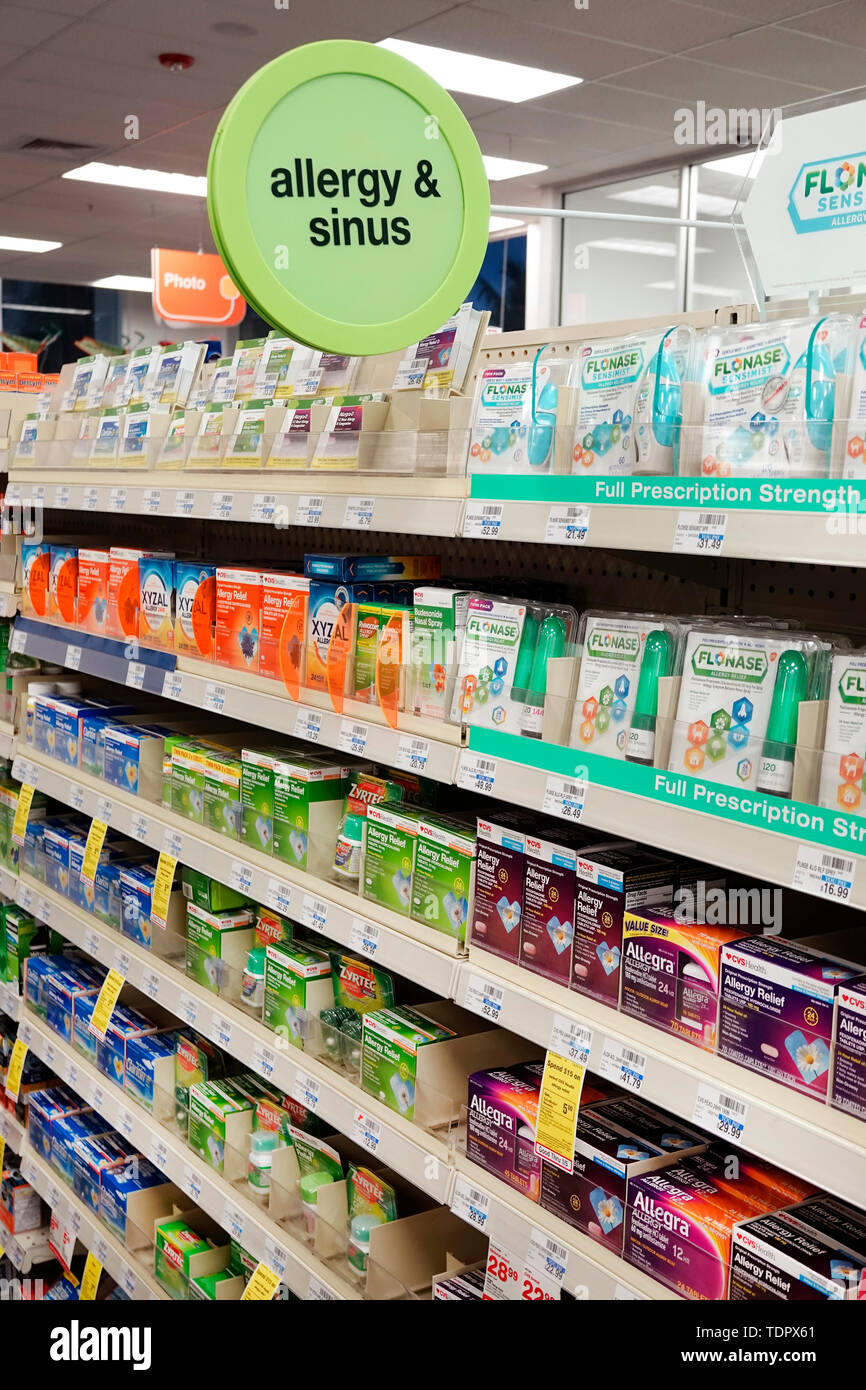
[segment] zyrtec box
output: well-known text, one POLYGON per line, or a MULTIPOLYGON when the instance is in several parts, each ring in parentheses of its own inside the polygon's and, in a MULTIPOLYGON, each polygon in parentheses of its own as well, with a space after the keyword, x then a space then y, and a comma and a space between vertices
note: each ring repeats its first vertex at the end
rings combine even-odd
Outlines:
POLYGON ((827 1095, 830 1069, 834 1004, 838 988, 859 977, 861 970, 811 948, 776 937, 759 936, 723 948, 721 960, 719 1054, 792 1087, 823 1098, 827 1095))
POLYGON ((739 929, 715 926, 681 925, 665 914, 625 912, 624 921, 624 949, 620 1008, 623 1012, 659 1027, 710 1051, 715 1049, 719 994, 719 957, 724 946, 743 937, 739 929))

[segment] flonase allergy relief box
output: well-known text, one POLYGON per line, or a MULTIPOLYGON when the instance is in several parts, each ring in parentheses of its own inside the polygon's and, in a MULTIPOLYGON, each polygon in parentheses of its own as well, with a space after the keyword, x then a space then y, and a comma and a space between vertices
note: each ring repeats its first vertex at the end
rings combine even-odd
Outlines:
POLYGON ((625 758, 629 729, 650 620, 641 617, 629 618, 617 614, 598 613, 587 615, 575 705, 571 744, 613 757, 625 758))
POLYGON ((520 929, 523 907, 523 885, 526 835, 514 818, 503 818, 498 824, 478 818, 475 895, 472 920, 471 944, 516 963, 519 955, 520 929))
POLYGON ((787 1302, 827 1299, 838 1301, 856 1297, 864 1267, 862 1260, 855 1259, 820 1235, 806 1229, 793 1219, 788 1211, 745 1220, 736 1226, 733 1233, 729 1301, 777 1300, 787 1302))
POLYGON ((622 1011, 711 1051, 715 1050, 719 995, 720 954, 727 944, 742 939, 741 930, 734 928, 700 925, 682 925, 664 914, 627 912, 624 918, 624 948, 620 1007, 622 1011))
POLYGON ((466 1149, 467 1157, 534 1201, 539 1199, 541 1176, 541 1160, 535 1151, 538 1104, 544 1067, 543 1062, 530 1062, 509 1068, 477 1072, 469 1076, 466 1149))
POLYGON ((233 569, 218 567, 216 572, 215 633, 214 656, 215 663, 235 670, 258 672, 262 600, 262 571, 241 568, 233 569))
POLYGON ((649 908, 666 910, 672 906, 676 868, 673 860, 636 847, 612 844, 582 851, 577 856, 571 988, 616 1008, 618 1003, 623 942, 624 913, 649 908))
POLYGON ((719 1054, 792 1087, 824 1098, 827 1094, 830 1069, 834 1003, 839 987, 858 978, 860 970, 810 947, 763 935, 723 947, 721 962, 719 1034, 719 1054))
POLYGON ((833 1107, 866 1119, 866 979, 848 985, 840 984, 836 997, 835 1043, 830 1091, 830 1101, 833 1107))

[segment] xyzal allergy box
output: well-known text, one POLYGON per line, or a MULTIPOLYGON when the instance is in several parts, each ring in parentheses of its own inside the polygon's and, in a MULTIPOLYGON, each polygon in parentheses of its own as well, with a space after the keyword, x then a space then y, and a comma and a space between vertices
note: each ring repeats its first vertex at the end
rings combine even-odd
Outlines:
POLYGON ((623 1012, 683 1038, 709 1051, 715 1050, 719 995, 719 971, 720 953, 726 945, 742 938, 741 929, 706 925, 685 925, 664 914, 627 912, 624 918, 624 948, 620 1007, 623 1012))
POLYGON ((839 988, 862 977, 860 969, 809 947, 775 937, 759 936, 722 947, 718 1054, 794 1088, 825 1099, 828 1090, 835 997, 839 988))

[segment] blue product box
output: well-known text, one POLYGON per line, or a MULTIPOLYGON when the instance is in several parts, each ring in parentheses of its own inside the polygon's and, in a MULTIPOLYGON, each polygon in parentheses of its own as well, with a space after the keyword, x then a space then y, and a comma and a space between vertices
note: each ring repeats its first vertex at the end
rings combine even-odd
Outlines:
POLYGON ((64 827, 49 822, 45 827, 42 840, 42 846, 45 862, 45 885, 63 897, 67 897, 69 892, 69 833, 64 827))
POLYGON ((166 1032, 154 1033, 128 1039, 126 1047, 126 1061, 124 1085, 130 1096, 151 1114, 154 1109, 155 1064, 161 1059, 170 1059, 173 1071, 176 1042, 178 1030, 174 1029, 166 1032))
POLYGON ((169 554, 139 557, 138 566, 140 599, 139 626, 140 641, 145 645, 153 646, 166 650, 174 650, 175 593, 176 569, 174 556, 169 554))
POLYGON ((150 950, 154 930, 151 918, 152 899, 155 880, 155 869, 146 865, 134 865, 121 870, 120 881, 122 905, 121 933, 137 944, 150 950))
POLYGON ((27 1129, 28 1139, 38 1154, 47 1161, 51 1161, 53 1124, 59 1119, 81 1113, 83 1109, 83 1102, 63 1084, 35 1092, 29 1098, 27 1108, 27 1129))
POLYGON ((97 1057, 97 1036, 89 1028, 97 998, 96 994, 78 995, 73 1004, 72 1046, 88 1061, 96 1065, 97 1057))
POLYGON ((98 1137, 77 1139, 73 1147, 73 1191, 96 1214, 100 1210, 100 1187, 103 1174, 110 1169, 123 1165, 125 1161, 135 1155, 135 1147, 116 1133, 105 1133, 98 1137))
POLYGON ((73 1181, 75 1144, 83 1139, 90 1138, 106 1133, 109 1127, 101 1117, 91 1110, 87 1110, 78 1114, 57 1118, 52 1125, 51 1164, 63 1179, 71 1185, 73 1181))
POLYGON ((45 867, 44 856, 42 852, 42 839, 44 832, 44 822, 38 821, 28 821, 23 845, 20 846, 19 861, 19 870, 37 878, 40 883, 45 883, 45 867))
POLYGON ((26 960, 24 991, 24 995, 27 1006, 41 1018, 45 1019, 47 1015, 49 986, 56 972, 62 968, 65 958, 60 956, 32 955, 26 960))
POLYGON ((97 919, 114 930, 120 931, 122 923, 122 899, 120 878, 122 870, 130 865, 123 859, 113 860, 109 858, 107 862, 99 865, 96 870, 93 888, 94 894, 92 912, 97 919))
POLYGON ((75 1275, 68 1271, 64 1271, 51 1287, 43 1295, 45 1301, 79 1301, 80 1282, 75 1275))
POLYGON ((75 1000, 80 995, 98 995, 100 982, 93 980, 91 974, 67 960, 64 968, 56 971, 49 982, 46 1021, 47 1025, 59 1034, 66 1042, 71 1042, 75 1000))
POLYGON ((128 1200, 135 1193, 165 1184, 169 1179, 149 1160, 140 1156, 136 1161, 103 1171, 100 1189, 100 1215, 102 1220, 121 1240, 125 1242, 128 1200))
POLYGON ((130 1040, 154 1033, 158 1026, 136 1010, 117 1005, 113 1012, 104 1037, 97 1039, 96 1058, 97 1068, 113 1082, 122 1087, 125 1079, 127 1045, 130 1040))
POLYGON ((100 711, 92 710, 82 716, 80 728, 80 753, 79 768, 93 776, 101 779, 104 774, 104 736, 106 728, 116 722, 112 716, 100 711))
POLYGON ((42 694, 34 696, 33 707, 33 734, 32 743, 35 750, 54 757, 54 743, 53 696, 42 694))
POLYGON ((68 766, 78 768, 80 756, 81 721, 90 707, 87 701, 67 698, 53 697, 54 757, 68 766))
POLYGON ((313 578, 329 579, 345 582, 354 582, 368 580, 404 579, 413 581, 439 578, 440 570, 438 559, 428 556, 407 557, 391 556, 324 554, 307 554, 304 558, 304 575, 313 578))
POLYGON ((129 725, 113 724, 104 730, 104 780, 110 784, 137 795, 139 788, 139 771, 145 751, 151 746, 158 743, 161 747, 171 731, 159 725, 129 725))

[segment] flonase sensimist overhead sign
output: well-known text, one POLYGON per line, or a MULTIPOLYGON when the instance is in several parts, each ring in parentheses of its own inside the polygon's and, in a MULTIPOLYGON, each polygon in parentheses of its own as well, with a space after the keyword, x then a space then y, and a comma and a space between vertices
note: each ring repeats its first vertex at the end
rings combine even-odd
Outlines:
POLYGON ((254 74, 231 101, 214 136, 208 168, 208 207, 214 238, 230 275, 251 304, 267 320, 296 339, 323 350, 359 355, 396 351, 434 331, 457 309, 475 280, 486 250, 489 220, 489 186, 477 142, 463 114, 451 97, 413 63, 371 44, 331 40, 291 50, 254 74))
POLYGON ((742 218, 765 295, 797 295, 849 286, 866 280, 866 99, 801 114, 786 115, 777 123, 742 210, 742 218))

